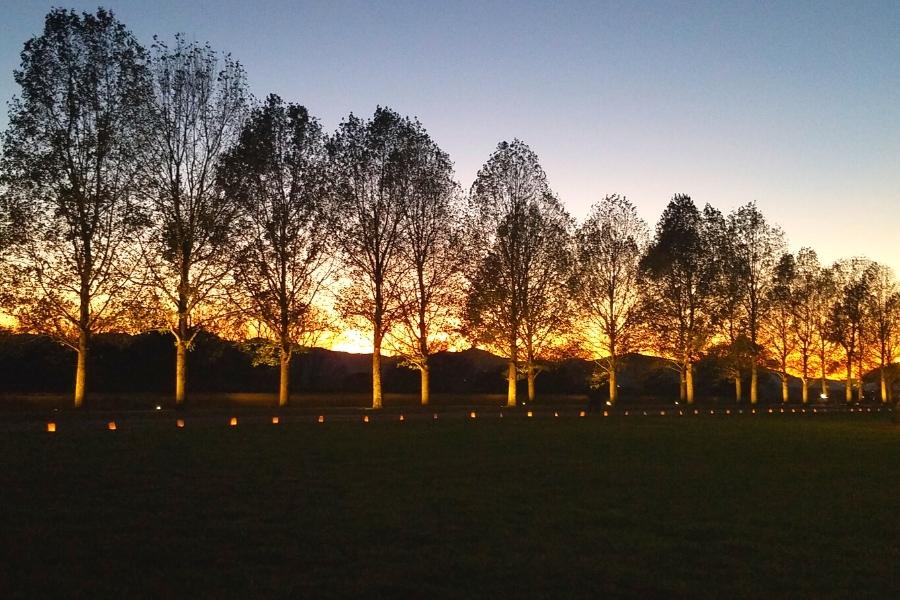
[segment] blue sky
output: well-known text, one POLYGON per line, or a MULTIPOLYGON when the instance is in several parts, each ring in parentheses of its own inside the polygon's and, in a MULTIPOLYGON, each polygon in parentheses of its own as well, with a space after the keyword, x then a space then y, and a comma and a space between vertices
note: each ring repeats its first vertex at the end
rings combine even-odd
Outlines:
MULTIPOLYGON (((306 105, 330 131, 349 111, 368 116, 378 103, 417 117, 455 161, 458 179, 466 188, 498 141, 519 136, 539 154, 552 186, 576 217, 583 217, 591 204, 610 192, 628 195, 652 226, 673 193, 689 193, 699 205, 709 202, 725 211, 752 200, 787 232, 793 250, 810 244, 825 261, 862 254, 900 269, 900 112, 900 3, 896 2, 650 2, 335 2, 112 0, 105 2, 146 45, 155 33, 169 39, 177 31, 231 53, 245 64, 253 93, 260 97, 272 92, 306 105)), ((17 93, 12 77, 23 41, 41 32, 43 17, 53 2, 4 0, 0 28, 0 98, 17 93)), ((63 6, 92 11, 98 2, 66 2, 63 6)))

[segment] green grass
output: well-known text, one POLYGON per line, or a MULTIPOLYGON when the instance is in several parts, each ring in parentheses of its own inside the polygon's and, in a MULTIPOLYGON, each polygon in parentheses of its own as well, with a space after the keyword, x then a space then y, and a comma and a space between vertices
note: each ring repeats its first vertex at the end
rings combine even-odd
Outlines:
POLYGON ((349 423, 213 426, 177 430, 167 422, 113 432, 84 428, 51 434, 15 430, 0 436, 0 596, 203 596, 304 596, 316 598, 355 595, 434 598, 552 596, 897 597, 900 588, 900 429, 884 416, 821 417, 506 419, 349 423))

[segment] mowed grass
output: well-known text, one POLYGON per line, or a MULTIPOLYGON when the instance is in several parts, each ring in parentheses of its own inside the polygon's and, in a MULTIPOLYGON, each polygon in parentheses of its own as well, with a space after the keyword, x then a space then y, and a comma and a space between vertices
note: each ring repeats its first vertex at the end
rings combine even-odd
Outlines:
POLYGON ((900 430, 886 416, 839 417, 552 418, 262 425, 176 429, 153 424, 130 430, 121 420, 119 431, 13 432, 0 437, 0 597, 131 597, 366 596, 438 598, 582 596, 787 597, 898 596, 900 583, 900 430))

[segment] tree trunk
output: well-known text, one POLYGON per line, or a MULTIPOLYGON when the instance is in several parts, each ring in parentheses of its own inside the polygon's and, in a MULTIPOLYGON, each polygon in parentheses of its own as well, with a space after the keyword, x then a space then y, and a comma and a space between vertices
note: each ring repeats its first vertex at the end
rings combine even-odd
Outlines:
POLYGON ((809 396, 809 380, 805 377, 801 379, 802 389, 802 404, 808 404, 809 396))
POLYGON ((187 345, 183 338, 176 337, 175 393, 175 400, 176 406, 181 406, 185 403, 186 395, 186 386, 187 366, 186 362, 187 356, 187 345))
POLYGON ((381 373, 381 347, 382 337, 380 332, 376 329, 373 339, 372 370, 372 409, 381 409, 383 405, 381 373))
POLYGON ((860 349, 858 360, 858 380, 857 397, 857 401, 861 403, 864 401, 864 386, 863 373, 864 375, 863 366, 863 358, 862 349, 860 349))
POLYGON ((283 407, 287 405, 289 401, 290 387, 290 368, 292 352, 290 347, 286 347, 282 344, 280 355, 280 376, 279 389, 278 406, 283 407))
POLYGON ((740 375, 739 375, 734 378, 736 400, 737 404, 742 402, 742 381, 740 375))
POLYGON ((527 367, 527 375, 528 395, 528 399, 529 403, 533 403, 536 397, 535 382, 535 372, 533 363, 529 360, 527 367))
POLYGON ((611 406, 616 404, 618 398, 617 387, 617 383, 616 372, 615 368, 611 368, 609 374, 609 402, 611 406))
POLYGON ((420 368, 421 396, 421 405, 426 406, 430 403, 430 367, 426 364, 420 368))
POLYGON ((852 358, 848 358, 847 366, 847 370, 845 384, 845 399, 847 403, 852 403, 852 358))
POLYGON ((508 365, 508 370, 507 374, 508 386, 507 407, 514 408, 517 404, 516 384, 517 376, 517 348, 515 338, 513 335, 510 345, 510 359, 508 365))
POLYGON ((685 367, 685 391, 686 401, 688 405, 692 405, 694 402, 694 392, 693 371, 692 364, 688 363, 685 367))
POLYGON ((751 370, 750 393, 750 403, 753 405, 757 404, 758 400, 758 371, 756 363, 755 356, 751 363, 751 370))
POLYGON ((83 407, 86 398, 87 382, 87 365, 89 350, 89 333, 82 331, 79 336, 79 340, 77 356, 76 372, 74 396, 74 407, 79 408, 83 407))
POLYGON ((883 366, 880 372, 880 385, 881 401, 883 404, 888 402, 887 385, 884 369, 883 366))
POLYGON ((680 402, 684 403, 686 400, 686 379, 684 371, 680 369, 679 374, 679 394, 680 402))
POLYGON ((789 393, 788 380, 786 374, 782 378, 782 397, 783 403, 789 403, 789 393))

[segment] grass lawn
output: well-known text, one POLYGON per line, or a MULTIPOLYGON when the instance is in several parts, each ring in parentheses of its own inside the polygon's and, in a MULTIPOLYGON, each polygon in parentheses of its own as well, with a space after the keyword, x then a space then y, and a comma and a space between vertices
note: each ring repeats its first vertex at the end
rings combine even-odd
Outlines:
POLYGON ((0 435, 0 597, 49 597, 286 596, 325 597, 359 595, 426 598, 584 596, 899 597, 900 584, 900 430, 885 414, 817 417, 672 417, 497 419, 385 422, 284 423, 178 429, 158 423, 113 432, 84 428, 50 434, 17 430, 0 435))

